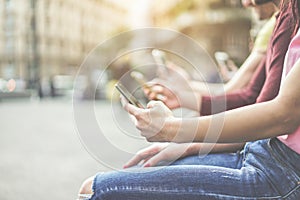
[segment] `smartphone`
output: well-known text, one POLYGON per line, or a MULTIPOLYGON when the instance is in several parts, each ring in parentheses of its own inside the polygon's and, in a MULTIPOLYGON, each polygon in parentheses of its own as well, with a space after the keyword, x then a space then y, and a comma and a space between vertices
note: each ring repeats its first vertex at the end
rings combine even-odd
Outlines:
POLYGON ((227 61, 229 60, 229 56, 226 52, 218 51, 214 53, 214 55, 217 62, 219 66, 227 66, 227 61))
POLYGON ((144 105, 135 98, 121 83, 117 83, 115 86, 115 87, 126 100, 133 105, 140 108, 145 108, 144 105))
POLYGON ((230 80, 235 74, 237 70, 237 67, 230 57, 226 52, 216 52, 215 55, 215 57, 217 61, 220 72, 224 82, 226 82, 230 80))
POLYGON ((165 52, 162 51, 157 49, 153 49, 152 51, 152 55, 159 68, 158 67, 159 71, 160 71, 164 73, 168 73, 168 68, 166 66, 166 61, 167 63, 166 56, 165 52))

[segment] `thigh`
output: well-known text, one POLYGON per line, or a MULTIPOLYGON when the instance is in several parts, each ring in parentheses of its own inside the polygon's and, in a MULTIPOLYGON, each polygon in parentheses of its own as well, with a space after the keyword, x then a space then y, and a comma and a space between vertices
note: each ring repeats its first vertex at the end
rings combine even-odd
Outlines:
POLYGON ((218 153, 208 154, 204 156, 200 155, 196 155, 183 158, 176 161, 171 164, 172 165, 207 165, 224 167, 229 168, 237 169, 241 168, 243 159, 243 154, 238 152, 236 153, 218 153))
POLYGON ((172 166, 148 168, 137 169, 137 168, 124 171, 104 173, 98 174, 95 179, 93 186, 94 194, 91 199, 96 200, 116 200, 120 199, 125 200, 153 200, 170 199, 174 200, 223 199, 257 199, 257 197, 265 197, 265 199, 272 199, 276 196, 272 188, 260 173, 253 168, 249 167, 240 169, 234 169, 221 167, 198 165, 186 165, 182 166, 172 166))

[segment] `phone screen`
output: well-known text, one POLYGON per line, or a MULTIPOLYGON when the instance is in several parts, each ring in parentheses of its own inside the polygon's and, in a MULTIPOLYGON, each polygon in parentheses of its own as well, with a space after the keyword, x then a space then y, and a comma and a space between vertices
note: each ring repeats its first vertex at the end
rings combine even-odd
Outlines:
POLYGON ((116 88, 120 93, 128 102, 137 107, 141 108, 145 108, 142 103, 141 103, 126 89, 121 83, 117 83, 115 86, 116 88))

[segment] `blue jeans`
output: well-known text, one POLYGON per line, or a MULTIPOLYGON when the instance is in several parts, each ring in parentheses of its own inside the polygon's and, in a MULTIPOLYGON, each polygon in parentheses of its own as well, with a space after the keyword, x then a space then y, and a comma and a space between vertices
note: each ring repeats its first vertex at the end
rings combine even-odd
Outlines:
POLYGON ((96 200, 171 200, 228 199, 275 199, 300 200, 300 155, 293 151, 287 147, 277 139, 268 139, 245 144, 244 151, 234 154, 209 154, 206 159, 195 156, 182 159, 170 166, 148 168, 136 168, 122 171, 105 173, 100 173, 96 175, 93 185, 94 194, 91 199, 96 200))

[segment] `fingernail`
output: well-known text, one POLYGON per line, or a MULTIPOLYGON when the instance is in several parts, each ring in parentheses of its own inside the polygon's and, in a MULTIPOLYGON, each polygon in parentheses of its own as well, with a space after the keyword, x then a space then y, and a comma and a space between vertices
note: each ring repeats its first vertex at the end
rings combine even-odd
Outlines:
POLYGON ((145 168, 150 167, 150 164, 145 164, 144 166, 145 168))

